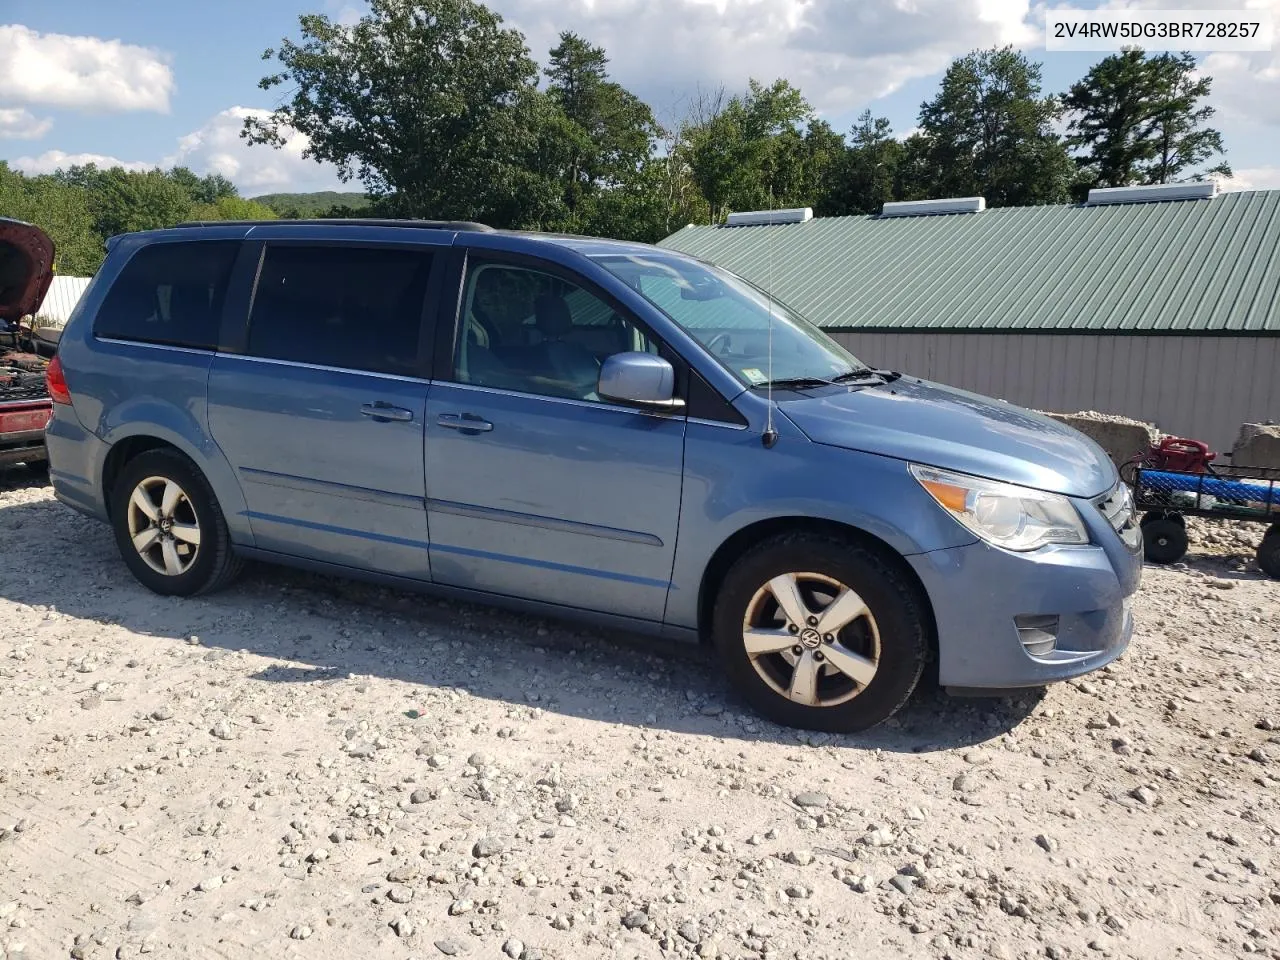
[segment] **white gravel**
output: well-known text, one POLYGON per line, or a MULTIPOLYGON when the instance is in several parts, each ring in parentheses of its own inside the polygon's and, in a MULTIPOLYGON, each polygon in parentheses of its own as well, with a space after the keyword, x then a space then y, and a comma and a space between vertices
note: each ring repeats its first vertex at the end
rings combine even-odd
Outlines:
POLYGON ((109 531, 55 503, 44 483, 19 469, 0 480, 0 956, 33 958, 190 957, 432 958, 893 958, 1280 957, 1280 699, 1280 588, 1228 543, 1172 569, 1150 569, 1137 603, 1139 631, 1130 653, 1110 669, 1035 697, 998 701, 954 700, 926 691, 884 728, 855 737, 798 734, 756 719, 727 690, 704 652, 272 569, 254 568, 232 590, 195 602, 158 599, 136 584, 116 557, 109 531))

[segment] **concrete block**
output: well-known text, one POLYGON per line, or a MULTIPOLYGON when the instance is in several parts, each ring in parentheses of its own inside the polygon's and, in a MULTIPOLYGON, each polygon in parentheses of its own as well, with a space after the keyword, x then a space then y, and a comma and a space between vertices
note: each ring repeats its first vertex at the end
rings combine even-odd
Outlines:
POLYGON ((1232 466, 1250 466, 1280 469, 1280 424, 1262 424, 1246 423, 1241 425, 1240 433, 1232 451, 1232 466))
POLYGON ((1098 443, 1118 467, 1136 454, 1144 451, 1161 436, 1154 425, 1121 416, 1089 411, 1067 414, 1045 412, 1046 415, 1078 430, 1098 443))

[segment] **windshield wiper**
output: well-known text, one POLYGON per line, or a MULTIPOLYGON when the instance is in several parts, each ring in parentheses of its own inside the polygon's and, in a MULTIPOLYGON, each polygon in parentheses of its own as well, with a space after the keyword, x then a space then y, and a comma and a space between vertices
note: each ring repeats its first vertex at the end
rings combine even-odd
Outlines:
POLYGON ((821 386, 834 385, 834 381, 815 377, 795 377, 791 378, 781 378, 752 385, 756 388, 804 388, 821 386))
POLYGON ((837 383, 845 383, 855 381, 863 381, 870 382, 874 380, 884 380, 883 375, 869 367, 863 367, 835 376, 830 382, 837 383))

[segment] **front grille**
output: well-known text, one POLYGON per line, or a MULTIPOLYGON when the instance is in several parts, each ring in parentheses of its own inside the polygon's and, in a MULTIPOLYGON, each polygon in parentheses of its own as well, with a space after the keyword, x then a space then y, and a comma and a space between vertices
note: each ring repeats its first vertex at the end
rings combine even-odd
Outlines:
POLYGON ((1119 482, 1111 491, 1094 501, 1103 516, 1129 548, 1136 551, 1141 546, 1141 531, 1138 523, 1131 493, 1128 486, 1123 482, 1119 482))

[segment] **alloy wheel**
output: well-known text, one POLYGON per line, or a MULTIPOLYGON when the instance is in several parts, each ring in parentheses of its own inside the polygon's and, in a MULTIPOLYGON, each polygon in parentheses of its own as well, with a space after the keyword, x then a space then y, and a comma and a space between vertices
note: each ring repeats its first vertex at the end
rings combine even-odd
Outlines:
POLYGON ((167 477, 151 476, 138 483, 129 499, 127 522, 128 532, 134 548, 151 569, 165 576, 179 576, 189 570, 198 556, 201 539, 200 525, 191 500, 181 486, 167 477))
POLYGON ((742 627, 744 646, 753 668, 776 693, 804 706, 831 707, 850 701, 865 690, 877 673, 880 656, 880 637, 875 618, 861 596, 840 581, 818 573, 802 572, 777 575, 758 589, 748 604, 742 627))

